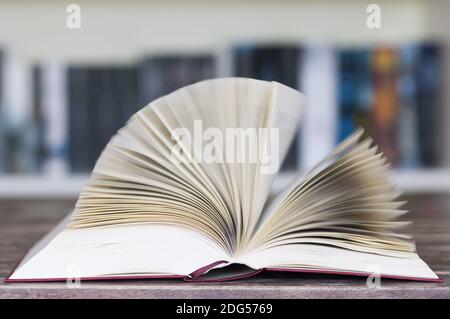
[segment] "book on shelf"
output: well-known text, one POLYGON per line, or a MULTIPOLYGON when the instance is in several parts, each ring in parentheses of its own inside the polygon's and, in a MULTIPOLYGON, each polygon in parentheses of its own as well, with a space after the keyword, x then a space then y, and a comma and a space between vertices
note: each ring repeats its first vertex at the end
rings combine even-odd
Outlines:
POLYGON ((351 49, 341 49, 337 51, 338 67, 338 129, 337 136, 339 142, 343 140, 357 128, 354 120, 356 82, 354 78, 356 73, 354 53, 351 49))
POLYGON ((373 99, 373 88, 371 66, 371 62, 372 52, 367 48, 342 48, 337 50, 338 78, 337 84, 338 88, 338 95, 337 99, 338 107, 337 140, 341 141, 359 126, 365 129, 366 134, 373 134, 373 129, 371 124, 373 99))
POLYGON ((399 114, 397 138, 398 142, 399 166, 405 168, 415 168, 420 167, 419 140, 418 109, 417 97, 418 91, 418 86, 416 82, 416 74, 418 66, 418 49, 416 45, 410 44, 401 47, 398 53, 399 61, 398 66, 399 72, 397 85, 399 114))
POLYGON ((373 97, 374 94, 373 89, 374 87, 372 77, 372 70, 371 66, 372 52, 367 48, 363 47, 355 50, 356 67, 355 72, 355 103, 354 116, 355 126, 364 128, 367 136, 374 134, 374 130, 371 121, 373 114, 373 97))
POLYGON ((138 110, 138 105, 144 105, 160 96, 181 87, 203 79, 214 77, 215 63, 213 55, 204 54, 192 54, 188 55, 168 55, 147 57, 137 64, 123 65, 73 65, 69 67, 68 74, 69 128, 69 154, 71 171, 75 173, 89 172, 94 166, 96 160, 112 135, 127 121, 130 116, 138 110))
MULTIPOLYGON (((299 72, 301 68, 301 56, 302 52, 298 45, 260 45, 242 44, 234 47, 232 59, 233 76, 242 77, 246 77, 269 81, 275 81, 294 88, 299 88, 299 72)), ((296 137, 291 145, 286 159, 283 165, 282 169, 287 171, 299 169, 300 147, 300 140, 296 137)))
POLYGON ((425 167, 434 167, 441 164, 443 155, 441 153, 444 144, 442 128, 439 131, 439 127, 442 122, 441 117, 443 116, 442 85, 442 70, 444 66, 442 59, 440 46, 434 43, 424 43, 419 45, 416 79, 417 83, 417 100, 419 137, 420 155, 421 164, 425 167))
POLYGON ((138 71, 136 65, 127 65, 125 66, 116 66, 112 69, 113 87, 113 98, 117 106, 117 112, 115 112, 115 122, 114 127, 117 129, 123 126, 131 116, 139 109, 138 105, 138 71))
POLYGON ((169 93, 174 90, 199 81, 216 77, 216 63, 214 55, 210 54, 169 54, 165 55, 151 56, 143 59, 139 64, 138 70, 139 78, 139 105, 145 105, 161 96, 169 93))
POLYGON ((43 92, 43 78, 42 69, 40 65, 33 65, 32 70, 32 90, 31 94, 32 104, 32 120, 34 124, 35 143, 33 151, 34 152, 33 157, 35 157, 36 171, 41 171, 44 163, 43 163, 46 156, 45 144, 44 143, 45 125, 44 121, 43 98, 42 94, 43 92))
POLYGON ((88 93, 88 104, 90 109, 88 121, 88 132, 92 132, 88 138, 88 147, 91 147, 88 151, 90 166, 88 172, 93 168, 98 157, 108 142, 110 138, 119 127, 115 127, 115 117, 117 117, 117 109, 116 100, 113 96, 114 89, 113 85, 112 70, 112 66, 98 66, 94 67, 89 67, 87 73, 89 86, 88 93))
POLYGON ((117 131, 136 110, 138 92, 137 81, 137 71, 135 66, 119 65, 105 65, 99 66, 83 65, 70 66, 67 72, 68 81, 67 92, 69 108, 69 155, 71 171, 75 173, 89 172, 94 166, 96 160, 112 135, 117 131))
POLYGON ((94 84, 88 81, 88 71, 86 67, 74 66, 69 65, 67 69, 67 93, 69 120, 69 165, 72 173, 79 173, 89 171, 91 164, 89 158, 90 146, 89 148, 90 139, 89 128, 90 108, 88 91, 90 85, 94 87, 94 84))
MULTIPOLYGON (((183 88, 154 101, 136 113, 110 141, 101 155, 71 215, 28 253, 6 282, 148 278, 181 278, 192 281, 223 281, 251 276, 263 271, 282 271, 328 273, 368 276, 376 265, 376 275, 392 278, 429 281, 439 281, 438 276, 418 257, 411 237, 402 230, 409 222, 399 218, 407 212, 400 208, 403 203, 397 200, 398 194, 391 182, 387 163, 369 138, 364 138, 360 129, 348 137, 319 162, 305 176, 299 176, 278 195, 270 196, 270 189, 276 170, 265 171, 269 163, 256 155, 268 150, 277 153, 281 161, 286 157, 290 143, 294 139, 304 106, 304 99, 301 93, 280 83, 243 78, 225 78, 200 82, 183 88), (227 160, 230 154, 241 154, 242 146, 235 142, 230 149, 227 139, 212 144, 208 154, 223 154, 214 161, 202 161, 205 154, 203 140, 196 139, 195 120, 202 119, 205 128, 246 128, 276 130, 280 139, 273 139, 271 134, 263 134, 244 151, 255 155, 256 162, 227 160), (183 128, 183 134, 172 134, 178 128, 183 128)), ((215 139, 225 136, 216 132, 215 139)))
POLYGON ((374 93, 373 102, 373 116, 372 120, 374 140, 380 147, 392 165, 396 165, 398 157, 397 146, 397 139, 396 132, 398 128, 398 118, 399 114, 397 96, 397 53, 391 48, 376 48, 373 53, 373 60, 372 64, 373 72, 374 93))

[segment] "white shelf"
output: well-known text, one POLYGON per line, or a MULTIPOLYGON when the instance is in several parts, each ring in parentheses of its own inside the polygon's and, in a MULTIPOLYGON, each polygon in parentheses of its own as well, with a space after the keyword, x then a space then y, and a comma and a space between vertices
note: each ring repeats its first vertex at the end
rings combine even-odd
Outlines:
POLYGON ((395 180, 399 186, 404 192, 411 193, 429 193, 446 192, 450 192, 450 169, 433 169, 435 170, 403 171, 395 172, 394 176, 395 180))
POLYGON ((88 176, 84 175, 63 176, 59 177, 37 175, 25 176, 20 176, 9 175, 0 177, 0 199, 13 198, 77 198, 86 183, 88 176))
MULTIPOLYGON (((450 193, 450 169, 446 168, 434 169, 410 170, 398 170, 394 172, 393 177, 394 182, 398 185, 402 192, 407 193, 450 193)), ((279 190, 293 180, 293 174, 284 173, 280 175, 275 182, 274 189, 279 190)))
MULTIPOLYGON (((88 177, 87 175, 78 175, 57 177, 47 176, 21 176, 8 175, 4 176, 0 176, 0 199, 17 198, 76 198, 84 187, 88 177)), ((394 174, 394 179, 402 191, 406 193, 450 193, 450 169, 433 169, 431 170, 410 170, 396 171, 394 174)), ((294 174, 290 173, 284 173, 276 178, 274 188, 279 190, 293 179, 294 174)))

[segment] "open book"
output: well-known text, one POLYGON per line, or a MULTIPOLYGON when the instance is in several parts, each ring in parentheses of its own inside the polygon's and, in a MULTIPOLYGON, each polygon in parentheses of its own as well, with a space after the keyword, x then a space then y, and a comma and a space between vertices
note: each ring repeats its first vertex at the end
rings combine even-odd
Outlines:
POLYGON ((135 114, 111 140, 101 155, 71 215, 31 250, 7 281, 53 281, 71 279, 184 278, 188 280, 227 280, 251 276, 263 270, 334 273, 366 276, 373 273, 386 277, 416 280, 438 280, 437 275, 417 256, 412 239, 401 230, 409 223, 400 218, 406 211, 400 209, 399 194, 390 180, 388 163, 360 130, 347 138, 330 154, 303 176, 299 176, 281 192, 274 195, 271 191, 272 182, 296 132, 304 104, 302 93, 278 83, 241 78, 227 78, 200 82, 178 90, 154 101, 135 114), (243 136, 227 134, 237 128, 243 136), (232 143, 228 135, 239 140, 248 143, 232 143))

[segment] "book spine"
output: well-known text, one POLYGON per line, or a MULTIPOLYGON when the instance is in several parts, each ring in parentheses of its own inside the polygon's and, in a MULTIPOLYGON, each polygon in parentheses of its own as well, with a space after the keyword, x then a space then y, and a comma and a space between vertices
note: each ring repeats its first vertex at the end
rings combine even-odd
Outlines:
POLYGON ((88 149, 90 138, 90 133, 88 130, 89 113, 88 88, 89 85, 88 80, 87 68, 82 66, 70 66, 67 71, 68 80, 67 87, 67 91, 69 106, 69 158, 70 168, 72 173, 84 173, 89 171, 89 160, 88 149))
POLYGON ((444 143, 439 133, 439 126, 435 123, 439 123, 441 98, 440 94, 441 78, 441 51, 438 45, 431 43, 425 43, 420 46, 418 54, 418 58, 416 78, 418 91, 417 94, 420 154, 420 159, 423 166, 428 167, 436 166, 440 164, 440 149, 444 143))
POLYGON ((138 69, 138 98, 140 107, 143 107, 157 98, 154 93, 155 92, 161 91, 162 84, 164 81, 163 74, 157 74, 157 59, 153 57, 147 57, 142 60, 139 64, 138 69))
POLYGON ((355 82, 356 67, 354 50, 348 49, 340 49, 338 53, 338 110, 339 108, 338 115, 339 120, 337 132, 338 142, 342 141, 351 134, 356 128, 356 123, 354 118, 354 114, 356 109, 356 87, 355 82))
POLYGON ((395 166, 398 158, 396 132, 398 127, 397 123, 398 119, 397 80, 397 58, 396 53, 393 49, 387 48, 377 48, 373 54, 373 62, 374 100, 372 124, 374 129, 373 135, 375 143, 379 145, 384 154, 391 164, 395 166))
POLYGON ((399 51, 399 78, 398 83, 399 105, 399 112, 398 135, 397 135, 399 154, 399 166, 406 168, 415 168, 420 166, 419 141, 418 135, 419 131, 418 122, 417 95, 417 85, 415 80, 415 76, 417 64, 418 51, 416 46, 412 45, 403 46, 399 51))
POLYGON ((257 71, 256 64, 255 51, 256 49, 249 45, 241 45, 234 48, 231 58, 233 71, 233 76, 242 77, 250 77, 248 78, 256 77, 257 71))
MULTIPOLYGON (((188 69, 189 65, 193 60, 193 58, 189 58, 185 56, 175 56, 173 57, 169 57, 166 59, 167 67, 170 71, 166 84, 164 91, 164 95, 168 94, 186 85, 190 84, 188 74, 189 70, 188 69)), ((159 70, 162 74, 163 69, 159 70)))
POLYGON ((32 69, 32 120, 34 124, 34 138, 35 142, 32 144, 35 146, 33 150, 34 152, 34 156, 36 159, 36 164, 35 171, 41 171, 43 166, 43 162, 45 158, 44 131, 45 132, 44 110, 43 89, 43 69, 41 65, 35 64, 32 69))
POLYGON ((336 140, 337 107, 336 58, 335 52, 331 47, 314 45, 307 48, 304 52, 300 74, 300 89, 307 97, 305 110, 302 116, 302 123, 300 132, 301 148, 301 166, 304 171, 316 164, 334 148, 336 140))
POLYGON ((142 61, 139 67, 138 73, 139 81, 139 92, 138 92, 140 103, 144 105, 162 96, 170 93, 182 87, 196 82, 214 77, 216 68, 214 56, 209 54, 185 55, 161 56, 156 56, 147 58, 142 61))
POLYGON ((89 84, 87 91, 87 98, 89 107, 87 127, 89 134, 88 146, 87 149, 88 163, 87 172, 91 171, 94 167, 96 161, 102 150, 103 142, 105 134, 105 123, 109 120, 103 121, 103 115, 101 111, 103 107, 102 102, 103 87, 104 85, 102 76, 103 66, 89 66, 87 72, 87 80, 89 84))
POLYGON ((192 84, 203 80, 210 79, 216 76, 217 72, 216 67, 216 61, 213 55, 200 55, 198 56, 188 57, 187 59, 185 75, 187 84, 192 84))
POLYGON ((124 126, 132 115, 139 110, 137 99, 137 71, 135 67, 123 66, 125 67, 119 67, 113 70, 113 76, 112 81, 113 89, 112 93, 116 102, 118 109, 117 116, 115 120, 115 130, 117 130, 124 126))
MULTIPOLYGON (((91 153, 90 154, 90 164, 92 169, 100 155, 112 136, 115 134, 117 129, 115 121, 120 115, 120 106, 118 103, 118 99, 114 98, 113 91, 113 78, 115 70, 114 66, 103 66, 101 67, 97 67, 89 74, 93 76, 92 83, 97 83, 96 88, 90 87, 89 89, 90 93, 89 96, 93 99, 90 104, 92 117, 89 123, 91 132, 95 132, 95 136, 91 136, 95 143, 91 153)), ((119 94, 123 94, 124 93, 122 88, 119 94)))
POLYGON ((355 51, 355 75, 354 79, 355 91, 354 120, 355 126, 363 128, 365 132, 365 136, 372 136, 373 132, 373 128, 371 123, 373 104, 373 88, 371 66, 372 55, 370 50, 365 48, 360 48, 355 51))

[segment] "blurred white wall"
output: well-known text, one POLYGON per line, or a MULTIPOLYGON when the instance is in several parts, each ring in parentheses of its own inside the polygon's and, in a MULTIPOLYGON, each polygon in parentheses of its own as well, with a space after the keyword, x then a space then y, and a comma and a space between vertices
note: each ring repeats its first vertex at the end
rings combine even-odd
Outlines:
POLYGON ((57 1, 27 1, 0 1, 0 47, 7 47, 28 58, 35 59, 57 56, 74 60, 120 60, 132 58, 147 49, 156 51, 169 49, 196 50, 216 48, 237 40, 292 40, 317 41, 323 40, 341 43, 350 43, 395 42, 419 39, 426 35, 426 1, 414 0, 394 1, 390 0, 366 1, 357 0, 329 1, 246 0, 218 1, 197 0, 189 1, 136 1, 87 1, 83 0, 57 1), (71 3, 80 4, 82 12, 82 26, 80 30, 71 30, 66 27, 66 7, 71 3), (382 8, 382 29, 368 29, 365 23, 367 15, 366 8, 369 3, 378 3, 382 8))

